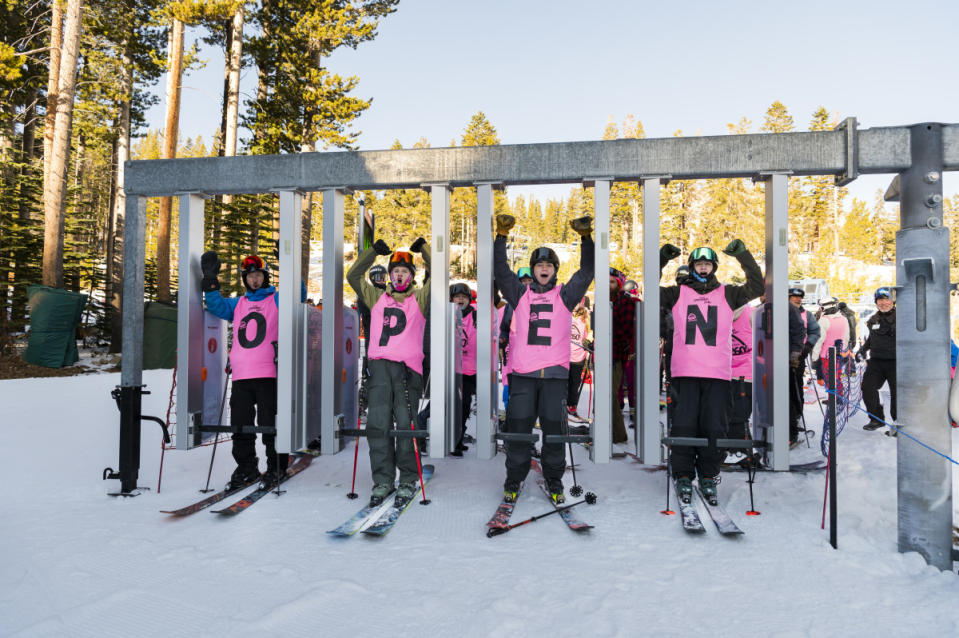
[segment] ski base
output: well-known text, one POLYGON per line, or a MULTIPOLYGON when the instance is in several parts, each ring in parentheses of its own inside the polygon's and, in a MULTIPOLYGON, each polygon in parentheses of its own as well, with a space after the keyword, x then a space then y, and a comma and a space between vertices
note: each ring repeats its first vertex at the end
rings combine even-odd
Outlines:
POLYGON ((673 483, 675 493, 680 510, 683 528, 688 532, 693 533, 705 533, 705 528, 692 502, 688 503, 684 503, 681 498, 675 479, 670 479, 673 483))
MULTIPOLYGON (((389 533, 399 518, 417 498, 417 494, 421 491, 419 484, 412 498, 405 501, 400 501, 395 498, 395 493, 390 507, 379 516, 374 523, 361 532, 365 534, 375 536, 384 536, 389 533)), ((424 485, 428 485, 434 473, 434 466, 430 465, 426 465, 422 467, 423 481, 424 485)))
POLYGON ((190 505, 174 510, 161 510, 161 513, 179 517, 190 515, 207 508, 222 500, 247 488, 255 484, 258 481, 251 481, 235 489, 226 488, 190 505))
POLYGON ((508 527, 515 506, 515 502, 510 502, 503 500, 499 505, 492 518, 486 523, 487 528, 504 528, 508 527))
POLYGON ((245 510, 262 498, 276 489, 277 485, 281 485, 291 478, 305 469, 311 464, 314 457, 308 455, 300 457, 291 465, 288 468, 285 475, 279 480, 278 484, 274 484, 269 486, 261 486, 257 489, 238 501, 226 508, 218 510, 212 510, 212 513, 218 514, 222 516, 233 516, 238 514, 245 510))
POLYGON ((367 523, 378 518, 383 512, 387 508, 392 506, 395 493, 391 493, 383 502, 375 506, 368 505, 360 510, 348 520, 335 529, 327 531, 327 534, 338 537, 351 537, 361 530, 367 523))
POLYGON ((713 505, 706 497, 697 483, 695 490, 699 495, 718 531, 723 535, 739 535, 744 533, 735 523, 721 505, 713 505))
MULTIPOLYGON (((559 515, 570 529, 576 532, 585 532, 593 528, 594 526, 586 523, 576 517, 570 509, 559 511, 559 515)), ((552 500, 546 485, 545 479, 541 478, 537 478, 537 482, 547 499, 557 510, 561 507, 552 500)))

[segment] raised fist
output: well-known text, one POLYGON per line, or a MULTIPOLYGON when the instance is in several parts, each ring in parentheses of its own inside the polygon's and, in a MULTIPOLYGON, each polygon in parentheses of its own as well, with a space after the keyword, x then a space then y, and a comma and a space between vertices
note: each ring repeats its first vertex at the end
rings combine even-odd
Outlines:
POLYGON ((679 256, 681 252, 679 248, 671 244, 667 243, 661 247, 660 252, 660 257, 667 261, 671 260, 679 256))
POLYGON ((737 257, 748 251, 747 250, 745 244, 741 239, 733 239, 723 250, 724 253, 733 257, 737 257))
POLYGON ((427 242, 423 237, 418 237, 413 243, 410 247, 410 251, 416 253, 421 253, 423 248, 427 242))
POLYGON ((496 217, 496 234, 498 235, 507 236, 515 224, 515 217, 508 214, 498 214, 496 217))
POLYGON ((584 216, 570 221, 570 227, 582 237, 585 237, 591 234, 592 228, 592 218, 588 216, 584 216))
POLYGON ((373 245, 373 249, 378 255, 385 256, 390 255, 392 252, 388 245, 381 239, 378 239, 373 245))

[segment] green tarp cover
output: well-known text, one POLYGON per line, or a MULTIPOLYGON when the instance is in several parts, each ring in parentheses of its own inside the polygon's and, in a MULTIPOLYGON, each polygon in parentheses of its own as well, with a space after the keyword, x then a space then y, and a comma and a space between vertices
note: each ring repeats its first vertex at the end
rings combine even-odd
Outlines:
POLYGON ((76 363, 79 359, 76 341, 76 329, 87 300, 87 295, 39 285, 32 285, 27 288, 28 301, 30 308, 30 328, 27 348, 22 358, 29 363, 46 367, 57 368, 76 363))
POLYGON ((159 302, 146 302, 144 309, 143 363, 143 369, 174 368, 176 361, 177 331, 177 305, 159 302))

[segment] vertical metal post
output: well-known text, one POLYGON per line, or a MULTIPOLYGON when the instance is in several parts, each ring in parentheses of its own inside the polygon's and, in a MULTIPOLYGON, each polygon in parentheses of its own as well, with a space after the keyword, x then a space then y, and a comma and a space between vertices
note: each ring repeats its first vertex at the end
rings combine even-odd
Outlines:
POLYGON ((590 427, 593 443, 590 449, 590 459, 596 463, 609 463, 612 448, 612 409, 619 409, 612 395, 612 324, 608 281, 610 224, 610 192, 611 178, 589 179, 593 186, 595 231, 594 288, 594 371, 593 378, 595 395, 594 402, 594 418, 590 427))
POLYGON ((493 236, 491 232, 494 209, 493 182, 477 183, 477 335, 477 402, 476 441, 477 459, 491 459, 496 451, 494 437, 498 416, 498 385, 497 376, 498 330, 495 320, 497 314, 493 302, 493 236))
POLYGON ((449 304, 449 223, 450 187, 448 183, 423 185, 431 194, 431 232, 432 262, 430 270, 431 279, 430 324, 430 391, 429 452, 430 458, 444 458, 448 444, 446 437, 446 422, 453 416, 446 413, 446 394, 454 389, 447 387, 448 368, 450 364, 450 354, 447 350, 447 311, 449 304))
MULTIPOLYGON (((925 123, 910 127, 912 166, 899 175, 901 228, 896 238, 897 280, 897 352, 903 354, 896 359, 898 411, 896 417, 903 432, 915 437, 935 449, 948 453, 952 448, 947 408, 949 391, 949 230, 943 227, 942 192, 943 142, 941 124, 925 123)), ((898 546, 900 552, 917 551, 932 565, 944 570, 952 568, 952 494, 951 465, 947 460, 930 452, 901 435, 898 440, 898 546)))
POLYGON ((302 340, 301 285, 301 209, 302 193, 292 190, 283 190, 279 193, 279 268, 281 281, 274 282, 278 289, 279 316, 278 321, 277 401, 276 436, 276 449, 278 453, 292 452, 293 429, 300 426, 304 411, 300 396, 297 369, 303 350, 302 340))
POLYGON ((137 196, 127 196, 126 201, 124 243, 124 273, 122 303, 122 351, 120 401, 119 474, 122 493, 131 493, 136 489, 140 459, 142 360, 143 356, 142 344, 144 312, 145 236, 146 198, 137 196))
POLYGON ((761 174, 765 187, 765 292, 768 311, 767 320, 770 329, 763 336, 766 361, 765 378, 754 379, 754 392, 765 393, 769 422, 772 426, 772 464, 775 471, 786 471, 789 467, 789 383, 788 364, 789 356, 787 299, 788 283, 788 211, 787 202, 788 174, 778 172, 761 174))
POLYGON ((642 259, 643 301, 640 305, 640 315, 637 322, 640 326, 641 341, 637 339, 639 376, 637 387, 639 411, 637 415, 639 423, 636 432, 637 455, 647 464, 657 464, 663 461, 662 455, 660 415, 660 272, 659 255, 660 229, 660 186, 664 178, 660 176, 642 179, 643 223, 643 255, 642 259))
MULTIPOLYGON (((321 418, 320 433, 322 454, 334 454, 340 450, 340 442, 335 436, 338 420, 336 416, 343 413, 342 393, 347 390, 342 386, 344 325, 343 308, 343 267, 344 189, 328 189, 323 191, 323 240, 322 325, 321 348, 324 354, 322 362, 322 386, 320 410, 321 418)), ((360 228, 364 228, 364 220, 360 218, 360 228)))
POLYGON ((837 366, 837 353, 835 345, 828 348, 828 366, 829 372, 827 382, 827 389, 829 390, 828 403, 829 433, 829 457, 828 461, 830 522, 830 542, 834 549, 838 548, 837 502, 836 447, 836 437, 837 401, 836 392, 839 373, 837 366))
POLYGON ((204 311, 200 282, 202 275, 200 268, 200 257, 204 248, 204 196, 198 193, 180 194, 178 263, 177 322, 177 377, 176 442, 179 449, 192 448, 193 438, 188 434, 193 421, 192 413, 203 412, 203 384, 206 377, 203 373, 204 347, 204 311))

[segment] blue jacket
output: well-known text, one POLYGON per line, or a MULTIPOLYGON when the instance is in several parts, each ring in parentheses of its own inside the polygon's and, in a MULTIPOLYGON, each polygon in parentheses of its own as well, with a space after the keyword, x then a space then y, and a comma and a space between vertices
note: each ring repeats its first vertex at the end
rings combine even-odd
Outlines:
MULTIPOLYGON (((205 305, 207 310, 216 316, 227 321, 233 321, 235 309, 240 297, 223 297, 217 289, 204 294, 205 305)), ((277 291, 273 285, 253 291, 248 291, 243 295, 252 301, 260 301, 277 291)), ((306 300, 307 292, 305 283, 301 282, 301 302, 306 300)), ((274 295, 274 300, 278 308, 278 295, 274 295)))

